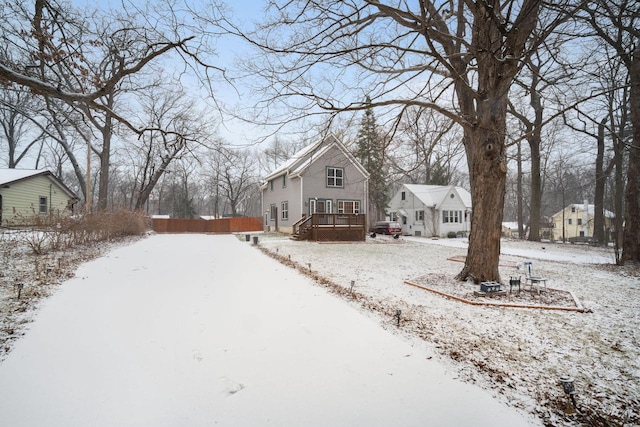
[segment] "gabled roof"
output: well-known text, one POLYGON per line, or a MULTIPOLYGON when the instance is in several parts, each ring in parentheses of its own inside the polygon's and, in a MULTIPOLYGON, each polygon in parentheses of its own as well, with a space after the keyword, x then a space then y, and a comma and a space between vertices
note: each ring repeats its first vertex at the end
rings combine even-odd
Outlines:
POLYGON ((369 178, 369 173, 334 135, 330 135, 325 138, 317 141, 305 147, 293 155, 291 158, 265 177, 265 182, 282 175, 297 176, 301 175, 312 163, 333 147, 338 148, 350 162, 354 164, 358 170, 362 173, 365 178, 369 178))
POLYGON ((78 198, 73 192, 48 170, 20 169, 6 169, 0 168, 0 187, 4 187, 7 188, 16 183, 22 181, 39 176, 43 176, 46 177, 53 182, 64 191, 71 198, 78 198))
MULTIPOLYGON (((573 208, 577 211, 584 212, 584 204, 570 204, 562 210, 551 216, 555 217, 562 214, 562 212, 568 209, 573 208)), ((595 208, 595 204, 587 204, 587 211, 588 215, 594 216, 595 208)), ((615 214, 612 212, 604 209, 604 217, 609 218, 615 218, 615 214)))
POLYGON ((466 208, 472 209, 471 194, 462 187, 450 185, 450 186, 431 185, 409 184, 404 184, 404 187, 413 194, 426 206, 434 206, 439 209, 447 195, 453 192, 460 198, 466 208))

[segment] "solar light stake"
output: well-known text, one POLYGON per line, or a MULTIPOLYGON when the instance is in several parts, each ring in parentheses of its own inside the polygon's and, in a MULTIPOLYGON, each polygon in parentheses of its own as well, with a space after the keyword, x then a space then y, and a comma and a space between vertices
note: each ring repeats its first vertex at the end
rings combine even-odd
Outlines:
POLYGON ((355 284, 355 280, 351 280, 350 292, 353 293, 353 289, 355 284))
POLYGON ((310 272, 311 270, 311 263, 308 263, 308 266, 310 272))
POLYGON ((397 327, 399 327, 401 318, 401 310, 397 308, 395 316, 397 321, 397 327))
POLYGON ((564 376, 560 378, 560 381, 562 385, 564 391, 570 398, 575 409, 576 406, 575 397, 574 397, 576 393, 575 388, 574 380, 570 377, 564 376))
POLYGON ((22 283, 17 283, 15 286, 17 289, 18 294, 17 297, 19 300, 21 297, 21 292, 24 286, 24 284, 22 283))

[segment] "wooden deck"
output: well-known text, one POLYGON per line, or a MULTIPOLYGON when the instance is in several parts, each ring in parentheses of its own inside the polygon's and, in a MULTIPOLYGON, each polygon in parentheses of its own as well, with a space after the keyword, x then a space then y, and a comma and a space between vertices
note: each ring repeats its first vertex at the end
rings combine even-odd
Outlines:
POLYGON ((362 214, 314 214, 301 219, 293 225, 293 230, 292 238, 298 240, 331 241, 364 241, 366 237, 366 215, 362 214))

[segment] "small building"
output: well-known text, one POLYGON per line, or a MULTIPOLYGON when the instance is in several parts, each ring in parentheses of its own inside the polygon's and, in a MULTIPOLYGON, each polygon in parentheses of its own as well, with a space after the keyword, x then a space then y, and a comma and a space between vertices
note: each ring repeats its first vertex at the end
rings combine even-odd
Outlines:
POLYGON ((502 225, 501 229, 501 233, 502 237, 509 238, 520 238, 519 233, 519 226, 518 222, 503 222, 502 225))
POLYGON ((33 224, 45 217, 59 217, 73 213, 74 205, 79 199, 71 190, 49 171, 45 170, 10 169, 0 169, 0 225, 18 225, 33 224))
MULTIPOLYGON (((589 241, 593 238, 594 232, 594 218, 595 206, 592 204, 586 204, 572 204, 566 207, 562 210, 551 216, 551 221, 553 225, 553 241, 559 241, 565 240, 572 241, 589 241)), ((605 233, 608 240, 612 240, 612 234, 614 227, 613 221, 615 217, 614 213, 605 209, 604 213, 605 233)))
MULTIPOLYGON (((311 227, 315 222, 315 227, 325 226, 348 225, 363 222, 357 235, 364 237, 366 232, 364 220, 367 210, 369 173, 334 135, 329 135, 294 154, 292 158, 265 177, 261 189, 265 231, 277 231, 299 235, 301 230, 311 227), (305 227, 304 221, 308 222, 305 227)), ((327 236, 326 240, 335 240, 327 236)))
POLYGON ((465 235, 470 231, 471 212, 472 206, 470 193, 464 188, 452 185, 448 186, 408 184, 403 184, 390 200, 389 207, 390 217, 401 223, 404 235, 446 237, 451 231, 457 235, 465 235))

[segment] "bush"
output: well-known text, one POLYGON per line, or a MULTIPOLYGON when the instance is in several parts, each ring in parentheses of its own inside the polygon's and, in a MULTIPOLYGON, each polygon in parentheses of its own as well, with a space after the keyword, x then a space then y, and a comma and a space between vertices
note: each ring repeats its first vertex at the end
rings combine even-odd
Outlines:
POLYGON ((145 216, 140 212, 121 210, 123 211, 103 212, 75 217, 53 218, 46 222, 41 218, 39 223, 28 230, 24 230, 22 238, 35 254, 44 254, 54 250, 58 250, 95 242, 115 240, 131 236, 144 234, 147 230, 147 222, 145 216))
POLYGON ((450 238, 456 238, 456 232, 450 231, 449 233, 448 231, 447 237, 450 238))

